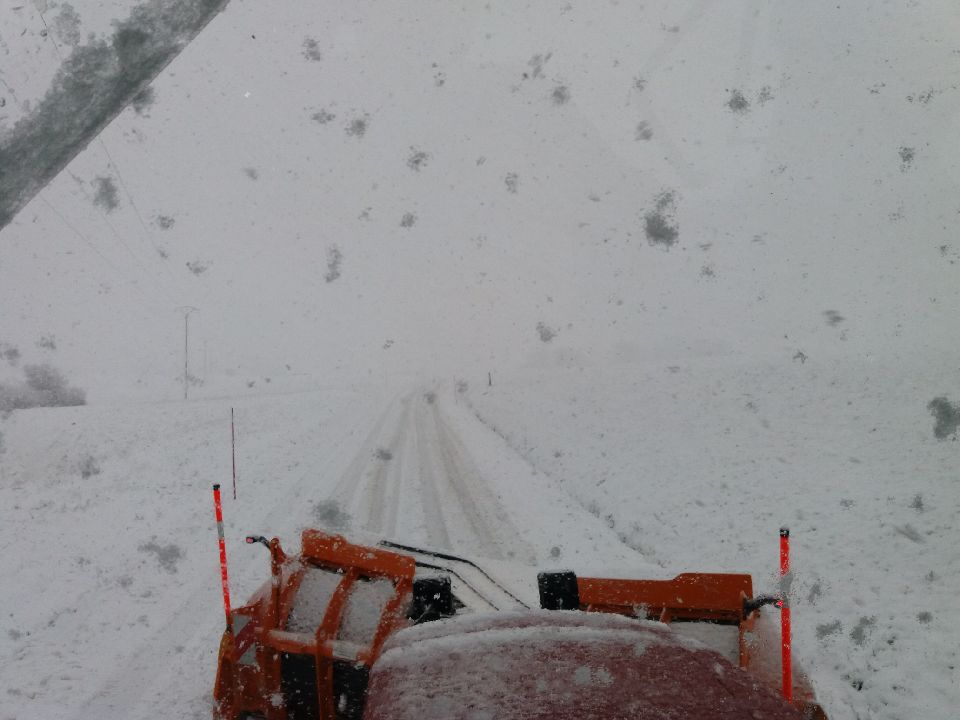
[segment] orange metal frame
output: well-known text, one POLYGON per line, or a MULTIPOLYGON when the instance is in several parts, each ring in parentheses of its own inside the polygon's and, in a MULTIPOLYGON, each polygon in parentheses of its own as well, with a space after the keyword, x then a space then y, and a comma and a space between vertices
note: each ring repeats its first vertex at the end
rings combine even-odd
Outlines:
POLYGON ((405 609, 411 598, 415 568, 414 558, 389 551, 352 544, 343 537, 306 529, 303 533, 301 556, 291 559, 284 553, 277 538, 270 541, 271 561, 270 589, 262 588, 248 605, 237 609, 234 614, 250 619, 236 635, 228 628, 221 643, 215 691, 216 715, 227 720, 252 712, 263 714, 269 720, 287 720, 286 708, 269 700, 282 692, 281 653, 312 655, 315 659, 319 717, 323 720, 335 720, 333 678, 334 646, 351 588, 360 578, 387 578, 394 584, 394 594, 384 607, 372 642, 358 653, 355 661, 369 667, 375 661, 388 637, 406 624, 405 609), (284 630, 307 566, 338 572, 343 576, 333 594, 315 633, 311 635, 284 630), (255 640, 257 665, 240 665, 240 659, 255 640))
POLYGON ((605 612, 645 617, 667 623, 677 620, 708 621, 739 626, 739 665, 746 668, 750 661, 744 634, 752 628, 752 620, 744 614, 744 601, 752 597, 752 579, 748 574, 684 573, 671 580, 633 580, 586 578, 577 578, 581 609, 586 611, 605 612))
MULTIPOLYGON (((284 704, 271 702, 282 690, 281 652, 314 656, 320 720, 335 720, 333 679, 336 641, 351 588, 360 578, 389 578, 396 590, 383 609, 373 640, 359 651, 355 660, 369 668, 377 659, 387 638, 408 623, 404 612, 411 598, 416 565, 414 558, 386 550, 352 544, 343 537, 314 530, 303 531, 301 556, 289 559, 275 537, 269 544, 271 555, 271 579, 247 605, 236 609, 221 643, 214 695, 216 702, 214 716, 220 720, 235 720, 245 713, 258 713, 270 720, 288 720, 284 704), (343 574, 313 635, 284 631, 301 583, 309 566, 343 574), (257 664, 239 662, 255 643, 257 664)), ((744 601, 754 596, 750 575, 717 573, 684 573, 670 580, 632 580, 577 577, 581 611, 614 613, 668 622, 703 621, 738 626, 739 664, 776 688, 778 680, 770 668, 752 666, 747 634, 753 630, 757 612, 746 612, 744 601)), ((794 676, 794 704, 812 720, 827 720, 804 676, 794 676)))

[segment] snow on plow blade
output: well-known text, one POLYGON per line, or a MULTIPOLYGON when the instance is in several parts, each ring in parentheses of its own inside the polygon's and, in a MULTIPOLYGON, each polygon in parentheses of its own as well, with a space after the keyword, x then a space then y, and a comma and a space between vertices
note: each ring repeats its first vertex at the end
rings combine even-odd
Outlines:
POLYGON ((214 692, 216 720, 239 720, 250 717, 271 720, 423 720, 485 716, 501 718, 593 718, 666 716, 679 719, 748 717, 825 719, 805 678, 798 674, 792 704, 776 693, 779 668, 768 658, 774 641, 759 639, 756 622, 761 612, 748 575, 688 573, 671 580, 615 580, 579 577, 571 573, 542 573, 536 577, 542 609, 527 609, 522 588, 509 588, 469 559, 385 542, 390 549, 353 544, 341 536, 306 529, 300 555, 287 557, 276 538, 270 541, 271 577, 246 605, 236 609, 221 642, 214 692))

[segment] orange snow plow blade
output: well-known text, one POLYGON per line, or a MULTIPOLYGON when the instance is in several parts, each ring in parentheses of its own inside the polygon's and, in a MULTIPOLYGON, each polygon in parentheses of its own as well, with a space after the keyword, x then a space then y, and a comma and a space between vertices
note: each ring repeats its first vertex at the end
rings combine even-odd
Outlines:
MULTIPOLYGON (((221 641, 214 692, 216 720, 361 720, 365 717, 400 718, 395 700, 405 694, 443 694, 451 682, 426 687, 390 672, 384 648, 403 647, 404 639, 434 632, 449 632, 454 648, 486 636, 483 631, 512 627, 529 637, 529 623, 555 626, 574 654, 600 651, 576 644, 583 631, 562 629, 592 622, 633 624, 619 615, 674 624, 675 633, 638 622, 638 632, 666 633, 681 639, 688 628, 709 634, 720 627, 729 651, 677 644, 663 658, 670 666, 645 671, 642 657, 631 654, 610 676, 642 677, 649 672, 671 678, 679 697, 698 696, 698 684, 683 667, 739 666, 754 676, 735 702, 751 707, 780 707, 773 717, 827 720, 804 676, 796 673, 792 704, 778 695, 776 654, 753 636, 760 607, 775 598, 755 598, 749 574, 686 573, 667 581, 578 577, 573 572, 548 572, 537 575, 541 610, 529 608, 518 585, 512 590, 467 558, 384 542, 389 549, 353 544, 342 536, 306 529, 299 556, 286 556, 277 538, 249 537, 248 542, 264 544, 270 551, 271 577, 245 606, 236 608, 221 641), (376 677, 387 678, 390 691, 379 690, 370 715, 364 716, 368 687, 376 677), (704 666, 690 653, 706 653, 714 659, 704 666), (453 621, 458 617, 476 629, 467 632, 453 621), (550 610, 575 610, 577 615, 543 613, 550 610), (501 603, 505 597, 515 601, 508 610, 501 603), (431 623, 442 618, 454 618, 448 623, 431 623)), ((522 654, 547 648, 507 642, 502 660, 514 659, 523 670, 522 682, 529 683, 551 668, 525 665, 522 654)), ((520 691, 502 717, 542 717, 526 714, 524 694, 520 691)), ((653 691, 628 682, 616 691, 637 700, 653 691)), ((450 668, 450 681, 457 672, 471 679, 470 668, 450 668)), ((448 716, 427 713, 417 720, 449 720, 448 716)), ((676 717, 705 718, 700 709, 676 717)), ((561 712, 553 718, 575 717, 561 712)))

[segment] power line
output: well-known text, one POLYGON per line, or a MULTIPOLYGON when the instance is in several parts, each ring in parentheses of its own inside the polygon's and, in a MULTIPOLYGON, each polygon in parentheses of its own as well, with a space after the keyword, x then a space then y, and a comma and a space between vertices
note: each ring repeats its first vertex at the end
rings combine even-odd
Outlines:
MULTIPOLYGON (((102 135, 98 134, 97 139, 107 158, 109 164, 113 169, 128 201, 146 235, 148 242, 159 256, 163 255, 161 249, 154 240, 129 190, 117 165, 110 154, 102 135)), ((147 269, 120 235, 106 216, 105 212, 101 209, 104 218, 114 234, 145 274, 151 277, 170 302, 175 302, 169 293, 147 269)), ((37 7, 37 12, 45 29, 46 35, 50 40, 61 63, 65 62, 64 56, 50 30, 42 11, 37 7)), ((161 263, 174 286, 175 291, 178 284, 171 271, 165 264, 161 263)))
MULTIPOLYGON (((68 228, 107 265, 116 272, 119 277, 124 280, 128 280, 123 270, 105 255, 85 236, 49 201, 41 193, 39 196, 41 200, 64 224, 68 228)), ((136 281, 132 281, 132 285, 142 297, 145 303, 150 303, 150 298, 148 298, 144 291, 136 281)))
MULTIPOLYGON (((100 207, 100 213, 104 221, 111 231, 117 240, 124 248, 142 272, 144 276, 148 277, 155 285, 158 292, 168 301, 175 304, 175 301, 167 290, 154 274, 150 273, 139 257, 125 240, 110 220, 105 210, 100 207)), ((74 176, 80 183, 80 190, 86 198, 89 201, 96 205, 82 184, 82 181, 74 176)))
MULTIPOLYGON (((98 140, 110 164, 114 170, 128 200, 137 217, 142 228, 150 244, 159 256, 163 255, 162 251, 155 241, 137 206, 117 165, 113 159, 102 137, 98 135, 98 140)), ((160 263, 176 287, 177 282, 169 268, 165 263, 160 263)))

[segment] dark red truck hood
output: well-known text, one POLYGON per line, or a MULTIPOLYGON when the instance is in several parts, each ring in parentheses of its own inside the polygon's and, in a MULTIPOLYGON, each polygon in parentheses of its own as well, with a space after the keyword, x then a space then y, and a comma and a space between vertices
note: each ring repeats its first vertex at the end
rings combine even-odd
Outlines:
POLYGON ((728 719, 801 720, 801 714, 766 687, 715 652, 691 640, 679 637, 663 625, 611 615, 577 612, 537 611, 463 616, 406 629, 394 635, 372 670, 364 720, 441 720, 613 719, 724 720, 728 719))

